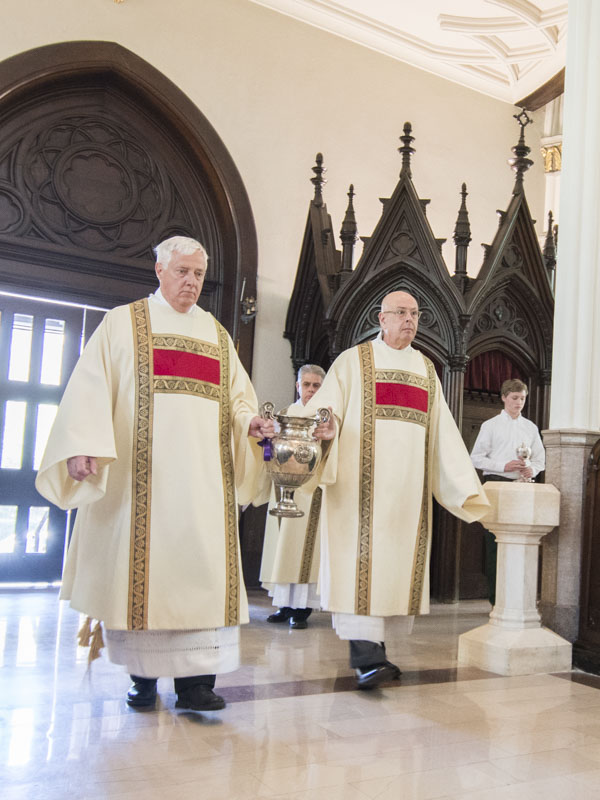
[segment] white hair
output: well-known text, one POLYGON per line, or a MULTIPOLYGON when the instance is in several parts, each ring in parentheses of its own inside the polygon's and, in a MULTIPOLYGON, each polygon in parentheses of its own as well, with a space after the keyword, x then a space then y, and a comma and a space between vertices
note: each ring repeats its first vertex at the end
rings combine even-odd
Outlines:
POLYGON ((157 246, 153 248, 155 253, 157 262, 167 269, 172 256, 175 251, 183 255, 190 255, 196 252, 200 252, 204 256, 205 266, 208 262, 208 255, 202 244, 193 238, 184 236, 173 236, 161 242, 157 246))
POLYGON ((303 375, 308 374, 315 374, 319 376, 324 380, 326 373, 320 366, 312 364, 305 364, 299 368, 297 375, 297 381, 301 382, 303 375))

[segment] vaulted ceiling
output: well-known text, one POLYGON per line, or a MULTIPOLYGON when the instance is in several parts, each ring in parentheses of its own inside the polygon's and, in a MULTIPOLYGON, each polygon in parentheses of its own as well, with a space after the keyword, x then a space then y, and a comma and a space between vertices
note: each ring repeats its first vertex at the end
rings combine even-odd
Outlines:
POLYGON ((507 102, 514 103, 535 91, 557 74, 565 65, 567 19, 567 2, 549 0, 250 0, 256 3, 422 69, 507 102))

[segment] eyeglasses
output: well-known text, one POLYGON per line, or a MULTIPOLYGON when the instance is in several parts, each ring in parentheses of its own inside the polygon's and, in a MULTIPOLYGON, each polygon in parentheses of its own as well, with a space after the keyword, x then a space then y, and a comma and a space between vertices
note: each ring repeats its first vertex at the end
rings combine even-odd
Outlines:
POLYGON ((401 308, 394 310, 382 311, 383 314, 393 314, 399 317, 400 320, 408 319, 409 315, 411 319, 415 321, 421 318, 422 312, 418 310, 412 310, 405 308, 401 308))

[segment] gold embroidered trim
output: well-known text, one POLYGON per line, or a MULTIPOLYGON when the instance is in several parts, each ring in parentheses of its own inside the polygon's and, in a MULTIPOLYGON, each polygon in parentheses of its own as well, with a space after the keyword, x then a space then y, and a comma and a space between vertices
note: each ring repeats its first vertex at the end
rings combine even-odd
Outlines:
POLYGON ((429 444, 430 438, 431 416, 435 399, 436 385, 436 377, 435 368, 431 360, 423 356, 427 368, 428 392, 428 407, 429 411, 425 428, 423 489, 419 527, 414 558, 410 596, 409 615, 419 614, 424 583, 429 535, 429 510, 430 506, 429 487, 429 444))
POLYGON ((174 350, 203 355, 215 358, 219 358, 219 347, 213 343, 208 342, 188 337, 158 334, 152 336, 153 348, 168 350, 174 350))
POLYGON ((427 423, 427 413, 405 407, 376 405, 376 419, 396 419, 415 423, 425 427, 427 423))
POLYGON ((313 493, 306 531, 303 550, 299 577, 298 583, 309 583, 316 540, 322 499, 322 489, 318 486, 313 493))
POLYGON ((160 376, 154 376, 154 392, 159 393, 188 394, 214 400, 219 401, 221 397, 221 391, 220 386, 195 379, 171 377, 167 378, 160 376))
POLYGON ((229 389, 230 382, 229 337, 224 327, 215 320, 219 342, 220 374, 220 395, 221 395, 219 428, 222 480, 224 496, 224 525, 226 556, 225 626, 239 625, 239 600, 240 588, 237 519, 237 510, 235 494, 233 458, 231 442, 231 403, 229 389))
POLYGON ((373 462, 375 443, 375 374, 372 347, 369 341, 358 346, 362 391, 362 428, 360 440, 359 470, 359 530, 357 559, 356 614, 367 616, 370 612, 370 592, 372 561, 371 554, 372 546, 374 466, 373 462))
POLYGON ((135 391, 132 460, 132 498, 127 628, 131 630, 147 630, 150 534, 153 398, 152 388, 153 376, 152 342, 148 304, 146 299, 137 301, 130 306, 133 330, 135 391))
POLYGON ((395 370, 375 370, 375 381, 378 383, 398 383, 413 386, 427 390, 429 386, 427 377, 410 372, 395 370))

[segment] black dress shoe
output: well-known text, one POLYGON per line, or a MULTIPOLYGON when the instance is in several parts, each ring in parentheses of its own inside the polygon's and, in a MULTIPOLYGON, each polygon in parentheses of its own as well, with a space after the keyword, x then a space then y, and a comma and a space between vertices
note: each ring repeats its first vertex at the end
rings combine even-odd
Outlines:
POLYGON ((178 692, 177 696, 176 707, 179 708, 200 711, 222 710, 226 705, 224 698, 218 695, 208 685, 199 684, 188 689, 178 692))
POLYGON ((128 691, 126 701, 129 706, 136 708, 148 708, 155 706, 157 695, 157 679, 152 679, 142 678, 135 676, 130 676, 134 682, 128 691))
POLYGON ((393 665, 388 663, 374 665, 355 669, 358 689, 373 689, 382 683, 393 680, 396 676, 395 672, 398 668, 393 665))
POLYGON ((277 611, 267 617, 267 622, 272 623, 282 623, 288 621, 292 615, 293 609, 289 607, 283 607, 277 611))
POLYGON ((391 662, 387 661, 386 660, 386 665, 390 667, 393 671, 394 672, 393 677, 392 679, 396 680, 399 679, 402 674, 402 672, 399 667, 391 662))
POLYGON ((306 629, 308 626, 306 619, 300 618, 296 618, 295 616, 291 616, 289 620, 290 628, 297 629, 306 629))

